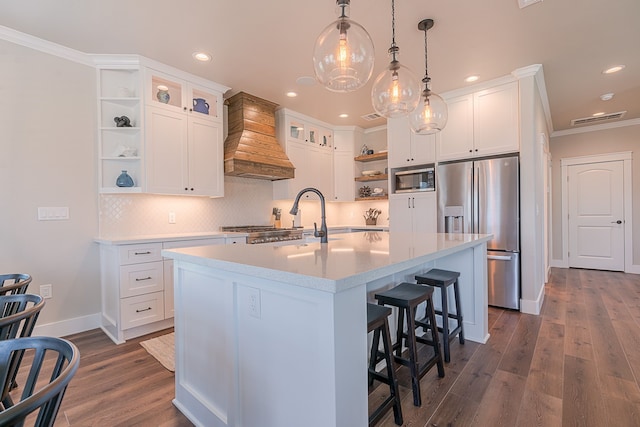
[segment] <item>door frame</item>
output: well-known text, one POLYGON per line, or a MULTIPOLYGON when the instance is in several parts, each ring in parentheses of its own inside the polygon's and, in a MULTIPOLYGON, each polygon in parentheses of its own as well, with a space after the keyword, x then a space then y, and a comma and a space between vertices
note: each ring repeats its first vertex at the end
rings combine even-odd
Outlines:
POLYGON ((569 228, 568 213, 569 215, 568 184, 569 166, 596 163, 601 163, 617 161, 623 161, 623 182, 624 187, 623 191, 625 232, 624 235, 624 271, 628 273, 633 273, 633 239, 632 208, 632 152, 627 152, 609 153, 605 154, 584 156, 561 159, 562 207, 562 254, 561 267, 569 268, 568 248, 569 242, 569 228))

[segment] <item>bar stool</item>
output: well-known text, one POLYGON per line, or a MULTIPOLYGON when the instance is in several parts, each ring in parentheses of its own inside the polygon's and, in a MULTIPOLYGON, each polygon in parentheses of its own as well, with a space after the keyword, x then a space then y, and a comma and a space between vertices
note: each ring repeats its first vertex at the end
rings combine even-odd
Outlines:
POLYGON ((374 379, 388 385, 390 390, 390 395, 375 410, 369 417, 369 425, 371 426, 379 420, 391 406, 393 407, 395 423, 402 426, 403 420, 397 380, 395 376, 395 364, 393 363, 391 342, 388 321, 388 316, 393 312, 390 308, 368 303, 367 306, 367 316, 368 332, 374 332, 372 347, 368 371, 369 381, 369 385, 372 385, 374 379), (386 376, 376 371, 375 367, 378 361, 383 359, 386 361, 386 376), (383 352, 379 352, 379 341, 381 334, 384 350, 383 352))
POLYGON ((464 344, 463 317, 460 304, 460 300, 458 280, 460 273, 456 272, 438 269, 433 269, 423 274, 414 276, 418 284, 427 285, 440 288, 442 305, 442 311, 436 310, 435 313, 442 316, 442 327, 437 328, 443 335, 444 361, 450 363, 450 343, 458 334, 460 344, 464 344), (449 313, 448 295, 447 288, 453 284, 456 313, 449 313), (449 323, 449 319, 455 319, 458 325, 451 331, 449 323))
POLYGON ((389 290, 374 295, 380 305, 390 305, 398 308, 398 319, 397 340, 393 347, 396 353, 394 357, 396 362, 410 368, 413 395, 415 406, 421 406, 421 397, 419 379, 436 364, 439 377, 444 377, 444 366, 439 343, 432 298, 433 288, 410 283, 402 283, 389 290), (421 364, 418 360, 417 342, 433 347, 433 355, 421 364), (417 308, 422 302, 426 303, 425 318, 420 321, 415 320, 417 308), (403 338, 408 349, 408 358, 402 357, 402 346, 403 338), (425 332, 424 336, 417 337, 414 330, 421 326, 425 332), (408 331, 404 332, 404 319, 406 313, 408 331), (430 331, 431 339, 426 334, 430 331))

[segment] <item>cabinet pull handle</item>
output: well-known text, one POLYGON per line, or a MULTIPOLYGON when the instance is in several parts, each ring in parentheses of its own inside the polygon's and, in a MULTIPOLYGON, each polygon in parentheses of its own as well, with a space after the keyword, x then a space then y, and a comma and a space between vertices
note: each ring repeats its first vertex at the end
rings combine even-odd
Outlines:
POLYGON ((144 312, 147 311, 149 311, 153 308, 149 307, 145 309, 136 309, 136 313, 144 312))
POLYGON ((135 281, 141 281, 150 280, 152 279, 151 276, 147 276, 149 277, 141 278, 136 278, 135 281))
POLYGON ((134 255, 147 255, 151 254, 151 251, 147 251, 143 252, 134 252, 134 255))
POLYGON ((411 198, 408 198, 408 208, 411 208, 411 198))

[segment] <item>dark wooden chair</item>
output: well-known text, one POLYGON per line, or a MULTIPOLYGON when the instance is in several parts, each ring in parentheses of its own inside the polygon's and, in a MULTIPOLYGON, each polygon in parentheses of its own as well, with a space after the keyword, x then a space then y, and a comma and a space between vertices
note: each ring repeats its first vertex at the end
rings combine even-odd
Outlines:
POLYGON ((3 407, 0 413, 0 426, 22 426, 26 417, 37 411, 37 416, 33 425, 37 427, 49 427, 53 426, 61 403, 68 385, 78 369, 80 357, 77 347, 67 340, 51 337, 29 337, 0 341, 0 370, 2 386, 5 390, 10 386, 9 367, 14 354, 20 352, 27 352, 32 355, 31 362, 20 398, 13 406, 3 407))
POLYGON ((32 278, 29 274, 2 274, 0 277, 0 295, 18 294, 22 294, 26 293, 28 285, 32 282, 32 278))
MULTIPOLYGON (((40 295, 22 294, 16 294, 14 295, 0 295, 0 341, 18 338, 30 337, 34 328, 40 312, 44 306, 44 300, 40 295)), ((24 352, 17 352, 12 355, 12 359, 7 366, 8 371, 7 375, 10 381, 7 382, 6 387, 1 390, 0 400, 5 407, 12 406, 10 391, 17 386, 15 381, 24 352)))

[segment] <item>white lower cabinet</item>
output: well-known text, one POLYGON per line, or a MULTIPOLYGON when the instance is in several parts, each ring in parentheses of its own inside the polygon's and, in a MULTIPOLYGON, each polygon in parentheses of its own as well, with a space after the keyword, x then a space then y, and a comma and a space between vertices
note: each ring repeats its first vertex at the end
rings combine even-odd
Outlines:
POLYGON ((390 232, 411 233, 415 235, 422 233, 436 233, 437 228, 436 213, 436 192, 415 192, 417 193, 397 194, 390 195, 389 200, 389 228, 390 232))
POLYGON ((173 326, 174 311, 173 306, 174 297, 173 282, 173 260, 163 258, 161 254, 162 249, 168 249, 221 244, 239 244, 245 242, 245 237, 231 238, 218 237, 214 238, 131 244, 100 244, 102 308, 102 329, 117 345, 129 339, 173 326))

